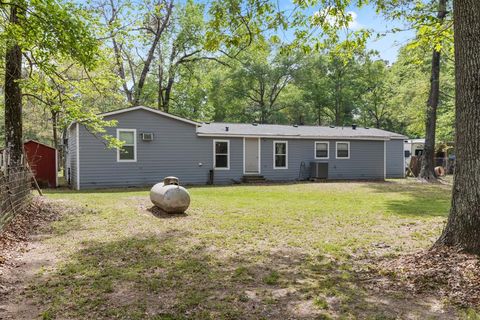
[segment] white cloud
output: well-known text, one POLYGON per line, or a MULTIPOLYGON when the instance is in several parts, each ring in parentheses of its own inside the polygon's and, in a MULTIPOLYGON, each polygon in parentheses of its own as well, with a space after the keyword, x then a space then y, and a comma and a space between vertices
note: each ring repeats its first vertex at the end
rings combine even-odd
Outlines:
POLYGON ((352 11, 348 11, 343 14, 339 12, 332 7, 327 7, 319 11, 315 12, 312 18, 312 23, 316 24, 320 24, 324 21, 328 23, 329 25, 334 26, 338 26, 341 21, 344 21, 345 17, 349 18, 348 26, 347 27, 352 30, 357 30, 362 28, 362 25, 358 22, 357 18, 358 16, 356 12, 352 11))

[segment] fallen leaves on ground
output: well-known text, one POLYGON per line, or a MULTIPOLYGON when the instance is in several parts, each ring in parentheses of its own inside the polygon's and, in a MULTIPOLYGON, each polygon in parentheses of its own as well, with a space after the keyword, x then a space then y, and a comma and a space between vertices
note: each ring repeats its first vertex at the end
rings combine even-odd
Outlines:
POLYGON ((417 294, 432 294, 440 298, 444 298, 451 302, 464 307, 478 308, 480 304, 480 260, 478 256, 459 252, 453 248, 445 247, 435 247, 429 250, 425 250, 391 259, 382 260, 377 265, 376 271, 388 278, 378 279, 371 284, 377 285, 386 290, 405 291, 417 294))
POLYGON ((60 214, 60 209, 53 202, 38 196, 33 196, 27 205, 15 215, 15 216, 4 228, 0 233, 0 265, 6 263, 14 253, 20 251, 22 248, 21 244, 26 242, 34 230, 36 230, 47 222, 52 221, 58 218, 60 214))

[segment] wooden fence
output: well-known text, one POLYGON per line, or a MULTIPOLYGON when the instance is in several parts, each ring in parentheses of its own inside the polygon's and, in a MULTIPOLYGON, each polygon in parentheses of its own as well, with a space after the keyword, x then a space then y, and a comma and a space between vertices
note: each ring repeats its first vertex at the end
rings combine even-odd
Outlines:
POLYGON ((0 232, 9 221, 29 203, 30 199, 30 195, 32 176, 31 172, 26 165, 21 164, 14 166, 9 165, 4 153, 0 160, 0 232))

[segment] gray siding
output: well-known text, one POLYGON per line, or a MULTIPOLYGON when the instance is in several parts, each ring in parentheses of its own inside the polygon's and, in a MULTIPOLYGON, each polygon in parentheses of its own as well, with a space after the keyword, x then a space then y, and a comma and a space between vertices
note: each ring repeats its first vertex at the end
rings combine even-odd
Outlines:
POLYGON ((117 149, 108 149, 101 140, 91 134, 82 126, 80 131, 81 151, 80 167, 81 171, 81 188, 140 186, 151 185, 162 180, 164 176, 173 175, 179 177, 181 182, 185 184, 203 184, 207 182, 208 172, 212 165, 212 154, 213 146, 210 139, 199 139, 196 135, 196 129, 194 125, 168 118, 143 110, 137 110, 112 116, 118 121, 117 128, 107 128, 107 134, 116 136, 116 129, 137 129, 137 162, 117 162, 117 149), (147 142, 141 139, 141 132, 152 132, 155 140, 147 142))
POLYGON ((213 166, 213 140, 230 140, 230 169, 226 170, 218 169, 214 171, 214 184, 226 184, 231 183, 234 181, 240 181, 243 175, 243 138, 215 138, 203 137, 197 139, 205 140, 207 141, 208 149, 204 151, 204 156, 208 161, 207 173, 213 166))
MULTIPOLYGON (((241 180, 243 173, 243 138, 214 138, 197 136, 194 125, 166 117, 144 110, 135 110, 106 118, 118 120, 117 128, 106 128, 109 135, 116 136, 117 129, 136 129, 137 149, 137 162, 117 162, 117 149, 109 149, 100 138, 96 137, 80 125, 80 189, 91 188, 141 186, 149 186, 160 181, 166 176, 171 175, 179 177, 182 184, 206 184, 213 165, 214 140, 230 140, 230 170, 214 170, 214 180, 215 184, 226 184, 241 180), (148 142, 142 141, 141 132, 152 132, 155 140, 148 142)), ((403 177, 403 172, 399 171, 399 158, 403 153, 403 143, 378 141, 364 140, 350 140, 350 159, 336 159, 336 140, 330 140, 329 160, 314 160, 314 141, 327 141, 326 139, 288 139, 288 169, 273 169, 273 142, 281 139, 261 138, 261 173, 267 180, 278 181, 285 181, 308 177, 310 172, 310 161, 329 162, 329 179, 383 179, 385 171, 384 166, 384 146, 387 145, 387 172, 389 176, 396 174, 403 177), (301 162, 305 162, 305 169, 300 173, 301 162)), ((76 128, 74 124, 69 133, 69 154, 71 158, 71 168, 72 186, 76 186, 76 128)))
POLYGON ((404 139, 397 139, 395 140, 386 141, 387 149, 386 160, 387 164, 386 169, 387 167, 387 178, 404 178, 405 169, 404 146, 404 139))
POLYGON ((268 180, 291 180, 308 177, 310 162, 329 162, 329 179, 384 179, 384 141, 372 141, 350 140, 350 159, 336 159, 336 140, 315 140, 293 139, 281 140, 288 141, 288 169, 273 169, 273 141, 280 141, 280 139, 262 139, 262 150, 261 166, 262 170, 261 174, 268 180), (314 149, 314 141, 329 141, 329 159, 321 160, 315 160, 314 149), (300 169, 302 161, 306 164, 306 176, 300 169))

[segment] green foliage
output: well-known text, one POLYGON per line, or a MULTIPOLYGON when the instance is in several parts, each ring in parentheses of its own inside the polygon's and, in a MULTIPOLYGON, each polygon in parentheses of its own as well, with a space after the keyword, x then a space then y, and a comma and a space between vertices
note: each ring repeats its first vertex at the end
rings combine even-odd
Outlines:
MULTIPOLYGON (((6 47, 15 43, 19 45, 26 60, 25 71, 26 76, 21 83, 26 116, 25 131, 27 137, 38 138, 43 141, 48 140, 43 134, 47 127, 34 125, 44 120, 52 122, 53 131, 56 137, 55 146, 59 141, 59 134, 71 121, 81 121, 94 133, 105 133, 104 127, 113 124, 102 120, 95 114, 98 110, 97 103, 106 102, 103 97, 116 95, 115 76, 105 68, 107 60, 99 42, 92 31, 95 27, 94 21, 90 19, 90 14, 71 1, 13 1, 5 3, 0 9, 4 14, 0 21, 0 39, 5 40, 0 42, 2 53, 6 47), (16 6, 19 11, 19 24, 11 24, 8 19, 10 6, 16 6), (43 109, 43 116, 38 112, 43 109)), ((112 137, 105 136, 107 141, 112 141, 112 137)))
MULTIPOLYGON (((399 131, 404 133, 411 137, 424 137, 425 133, 425 112, 430 86, 430 74, 431 52, 429 48, 418 47, 414 49, 406 47, 401 50, 397 61, 392 65, 391 70, 390 85, 392 89, 391 101, 393 108, 391 115, 391 120, 399 126, 399 131)), ((444 55, 442 62, 442 71, 440 79, 441 94, 440 97, 440 105, 438 110, 437 131, 437 140, 441 142, 450 142, 454 140, 454 75, 453 62, 450 55, 444 55)))
MULTIPOLYGON (((445 24, 438 24, 436 2, 393 0, 334 0, 294 1, 292 9, 280 10, 274 1, 215 0, 207 5, 193 0, 174 2, 173 11, 157 44, 153 45, 152 27, 158 19, 166 19, 168 1, 142 0, 142 6, 129 0, 108 1, 95 0, 80 6, 68 0, 58 2, 30 0, 14 2, 26 9, 21 26, 12 27, 5 18, 0 19, 0 52, 11 40, 20 43, 26 57, 25 78, 22 82, 24 97, 25 136, 47 142, 52 141, 52 132, 60 133, 72 121, 80 121, 96 134, 103 134, 103 127, 115 124, 103 122, 96 113, 125 107, 129 104, 128 91, 135 91, 147 51, 153 49, 154 54, 140 98, 139 103, 199 121, 263 122, 293 124, 348 125, 352 123, 392 130, 416 137, 424 136, 425 108, 429 85, 430 57, 432 49, 442 50, 444 56, 441 80, 442 93, 438 116, 437 137, 442 141, 453 141, 454 99, 452 48, 452 18, 449 12, 445 24), (364 49, 366 42, 373 32, 353 27, 354 16, 347 10, 351 5, 376 7, 378 12, 393 20, 401 20, 416 31, 416 37, 402 49, 397 62, 390 65, 364 49), (286 39, 281 36, 285 30, 294 30, 294 39, 286 39)), ((8 17, 8 2, 0 10, 8 17)), ((119 144, 112 137, 104 136, 113 145, 119 144)))

